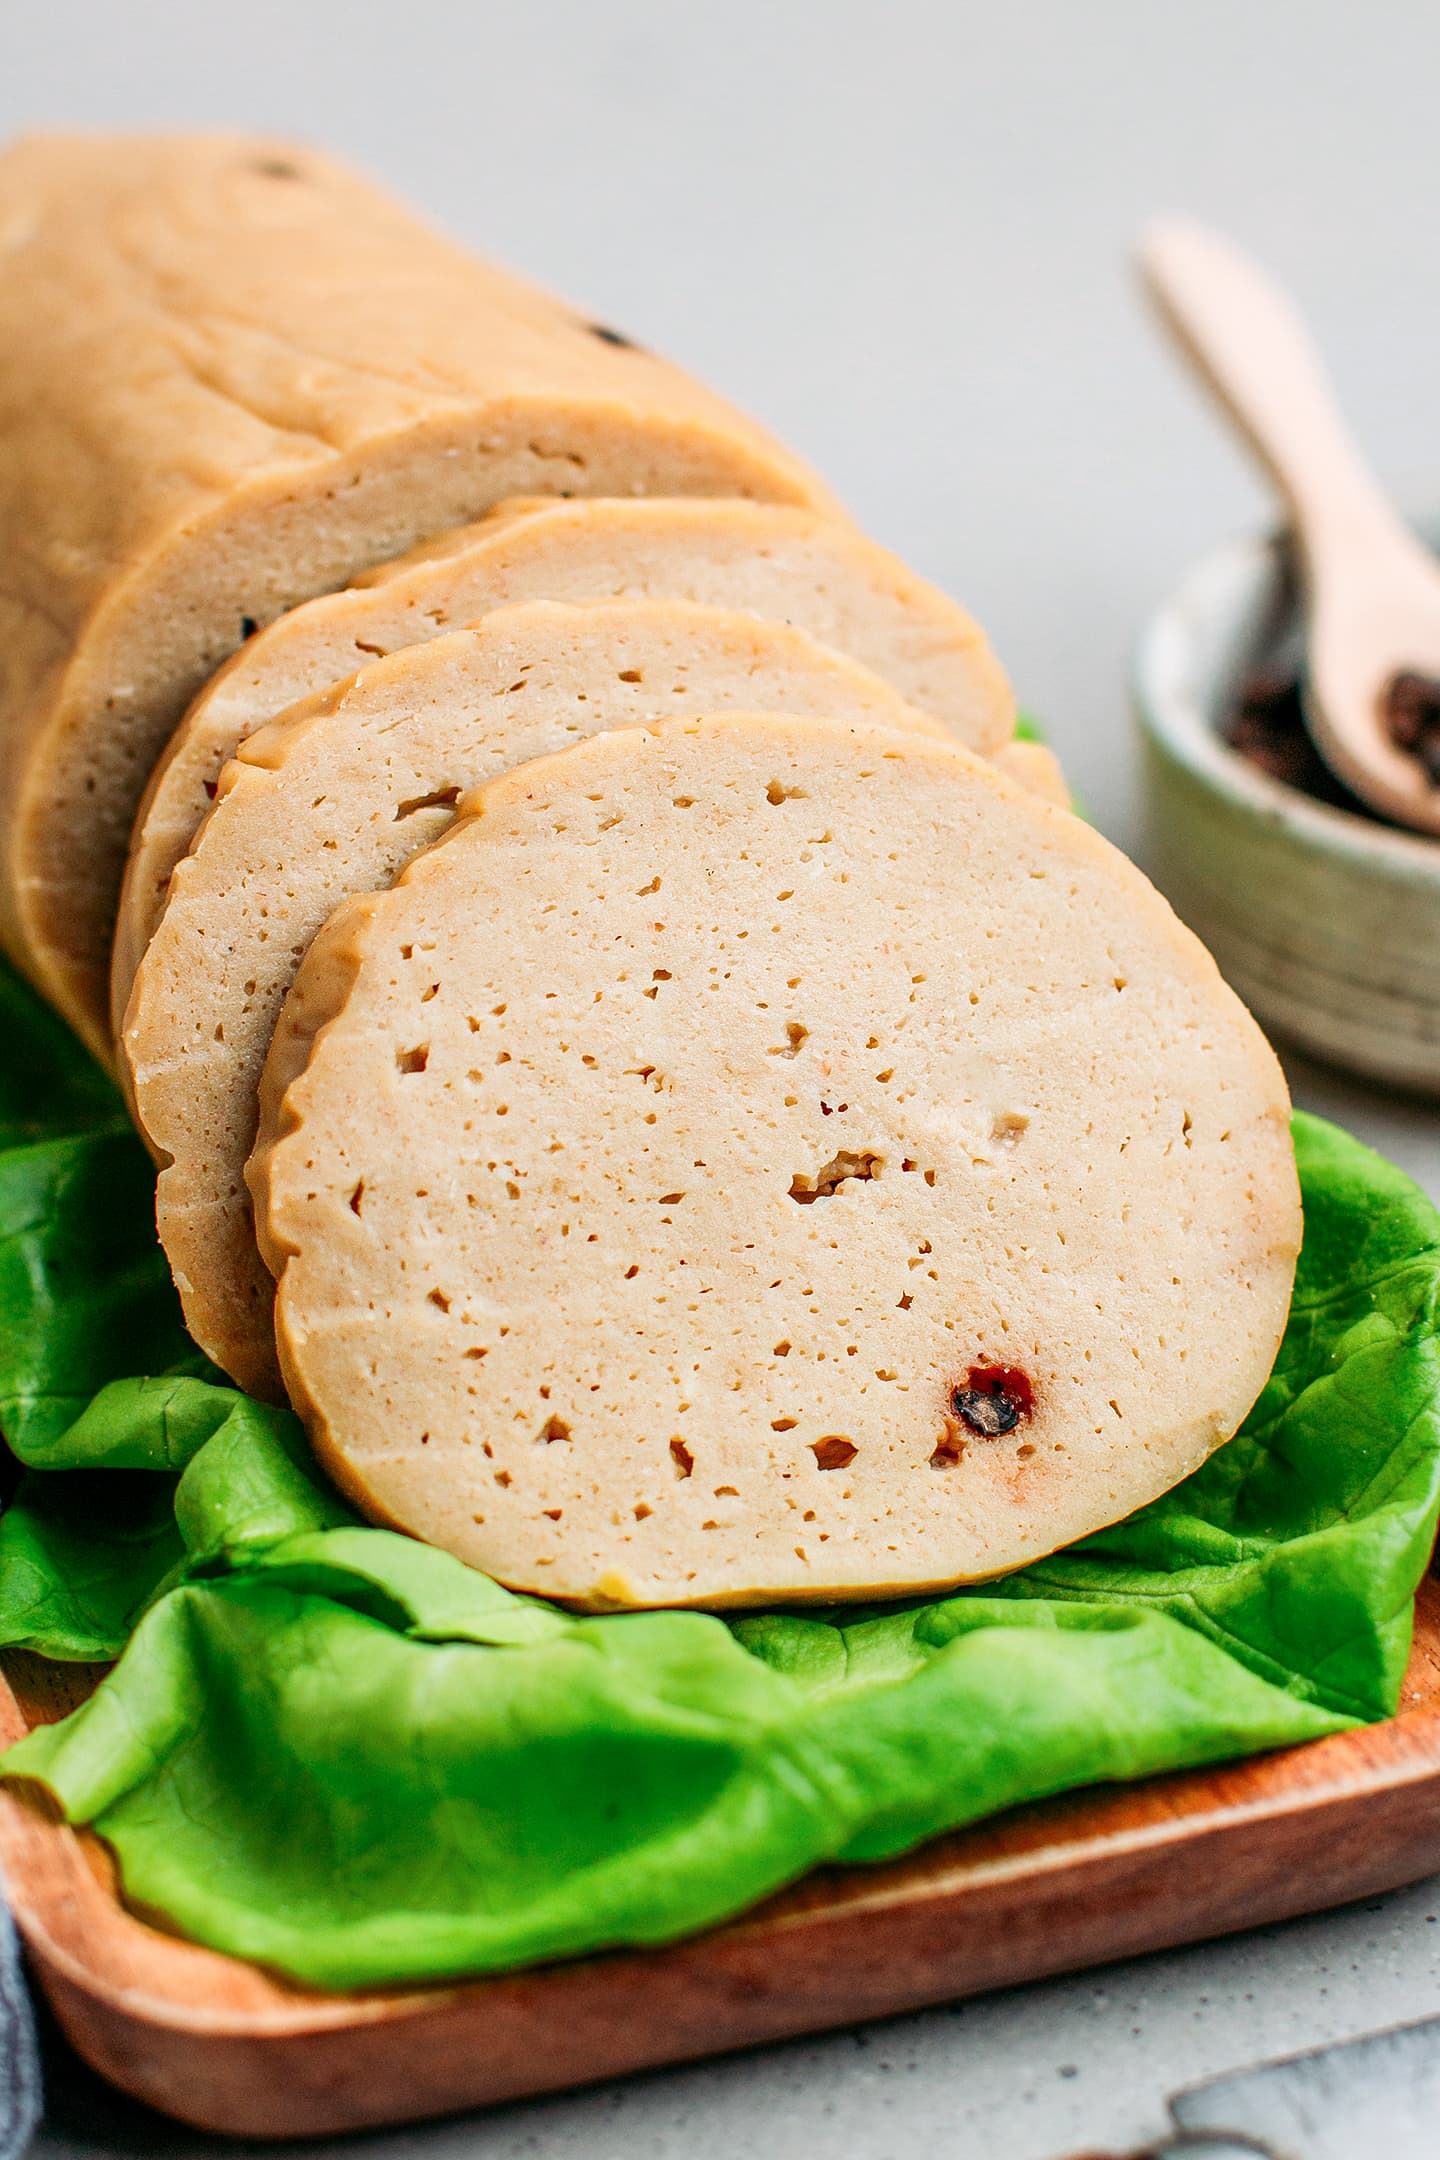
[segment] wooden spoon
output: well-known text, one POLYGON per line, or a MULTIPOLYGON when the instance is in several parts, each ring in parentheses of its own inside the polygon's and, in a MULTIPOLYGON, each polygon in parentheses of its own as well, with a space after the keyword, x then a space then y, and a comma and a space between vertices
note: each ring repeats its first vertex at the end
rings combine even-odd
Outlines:
POLYGON ((1296 305, 1255 264, 1218 234, 1190 220, 1166 219, 1151 225, 1141 241, 1140 268, 1147 291, 1186 355, 1281 493, 1295 525, 1308 610, 1308 665, 1303 687, 1306 721, 1327 764, 1365 802, 1392 819, 1427 832, 1440 833, 1440 565, 1397 515, 1345 427, 1315 347, 1296 305), (1396 746, 1386 712, 1408 705, 1417 742, 1433 741, 1434 781, 1421 756, 1396 746))

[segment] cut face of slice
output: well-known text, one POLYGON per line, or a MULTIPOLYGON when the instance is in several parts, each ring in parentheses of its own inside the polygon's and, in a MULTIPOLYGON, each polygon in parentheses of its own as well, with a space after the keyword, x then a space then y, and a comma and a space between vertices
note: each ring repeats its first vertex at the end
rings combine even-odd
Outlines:
POLYGON ((0 319, 0 649, 0 942, 104 1059, 110 1057, 108 966, 117 898, 135 811, 155 760, 200 686, 258 624, 516 493, 722 495, 835 507, 798 462, 699 383, 542 292, 466 254, 339 165, 306 148, 236 134, 33 136, 0 153, 5 302, 0 319))
POLYGON ((222 765, 243 738, 293 702, 328 688, 375 658, 473 623, 496 606, 532 600, 583 603, 623 597, 688 600, 793 623, 868 666, 971 747, 987 753, 1005 744, 1013 725, 1013 699, 981 630, 962 609, 857 532, 810 511, 729 500, 528 499, 502 506, 489 517, 359 579, 352 588, 297 607, 249 640, 197 697, 153 775, 136 823, 118 917, 112 975, 113 1014, 117 1033, 138 963, 164 903, 170 877, 213 800, 222 765))
POLYGON ((1202 949, 1138 872, 1094 832, 961 750, 921 737, 791 719, 729 716, 601 737, 488 784, 393 888, 342 906, 308 953, 267 1070, 251 1186, 278 1280, 277 1327, 284 1374, 322 1460, 360 1506, 520 1588, 596 1606, 900 1595, 993 1576, 1109 1523, 1177 1482, 1236 1428, 1269 1373, 1285 1320, 1301 1225, 1283 1079, 1269 1047, 1202 949))
POLYGON ((769 706, 943 734, 939 723, 912 710, 887 684, 795 628, 677 603, 618 602, 591 608, 537 604, 494 612, 480 625, 376 662, 348 684, 300 705, 250 738, 222 775, 216 802, 189 857, 177 867, 164 913, 137 973, 122 1034, 122 1060, 137 1121, 161 1163, 157 1222, 195 1340, 242 1385, 257 1394, 279 1395, 271 1318, 273 1286, 255 1248, 243 1169, 255 1132, 255 1090, 280 1004, 309 941, 341 898, 390 883, 409 858, 448 825, 459 793, 495 773, 608 728, 658 722, 687 709, 769 706))

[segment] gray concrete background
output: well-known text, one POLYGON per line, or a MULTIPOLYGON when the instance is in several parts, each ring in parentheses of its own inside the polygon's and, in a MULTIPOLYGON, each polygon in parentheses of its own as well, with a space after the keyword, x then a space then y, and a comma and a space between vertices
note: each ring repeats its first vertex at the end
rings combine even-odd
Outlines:
MULTIPOLYGON (((1198 549, 1266 512, 1262 495, 1161 351, 1132 295, 1125 259, 1139 224, 1155 208, 1188 207, 1231 226, 1286 275, 1315 319, 1359 433, 1405 502, 1440 504, 1440 272, 1436 243, 1440 14, 1427 0, 1090 0, 731 0, 724 7, 662 0, 347 0, 48 0, 0 6, 0 133, 41 125, 257 125, 310 136, 361 161, 455 231, 687 363, 761 416, 818 464, 871 529, 978 613, 1106 830, 1140 851, 1124 684, 1127 650, 1140 618, 1198 549)), ((1032 2160, 1159 2135, 1167 2090, 1240 2063, 1440 2009, 1440 1882, 1343 1913, 890 2024, 344 2149, 386 2160, 912 2160, 1032 2160)), ((55 2122, 36 2150, 51 2160, 209 2149, 97 2092, 63 2056, 54 2066, 55 2122)), ((1432 1115, 1296 1067, 1299 1099, 1348 1122, 1440 1192, 1440 1128, 1432 1115)))

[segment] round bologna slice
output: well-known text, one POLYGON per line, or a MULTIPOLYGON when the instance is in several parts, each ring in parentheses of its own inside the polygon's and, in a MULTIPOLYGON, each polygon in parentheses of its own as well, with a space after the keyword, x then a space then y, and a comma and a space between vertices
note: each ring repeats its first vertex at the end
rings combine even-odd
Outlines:
POLYGON ((357 581, 352 588, 297 607, 250 639, 195 700, 153 776, 136 823, 117 924, 112 971, 113 1012, 117 1033, 139 959, 162 909, 171 875, 213 799, 221 767, 243 738, 289 705, 348 676, 374 658, 472 623, 497 606, 536 599, 581 603, 625 596, 689 600, 793 622, 869 666, 972 747, 987 753, 1005 744, 1013 728, 1013 699, 981 630, 961 608, 858 532, 808 511, 729 500, 548 500, 529 497, 357 581))
POLYGON ((216 802, 189 857, 177 867, 163 916, 138 969, 121 1037, 122 1065, 137 1121, 160 1162, 157 1223, 195 1340, 246 1389, 279 1396, 272 1327, 273 1284, 255 1248, 243 1170, 255 1134, 255 1091, 280 1003, 309 941, 341 898, 384 885, 449 822, 459 793, 495 773, 607 728, 657 722, 680 710, 768 705, 944 734, 877 677, 799 631, 778 623, 671 602, 619 602, 581 608, 539 603, 493 612, 478 626, 380 660, 345 684, 298 706, 248 739, 221 777, 216 802))
POLYGON ((264 1242, 279 1276, 277 1331, 286 1379, 322 1461, 360 1506, 515 1586, 594 1607, 901 1595, 995 1575, 1108 1523, 1175 1483, 1233 1432, 1267 1377, 1285 1321, 1301 1225, 1283 1079, 1272 1052, 1205 952, 1138 872, 1093 831, 946 743, 786 718, 728 716, 603 737, 490 783, 393 889, 343 906, 311 949, 295 991, 312 1043, 297 1078, 299 1029, 278 1038, 251 1175, 264 1242))

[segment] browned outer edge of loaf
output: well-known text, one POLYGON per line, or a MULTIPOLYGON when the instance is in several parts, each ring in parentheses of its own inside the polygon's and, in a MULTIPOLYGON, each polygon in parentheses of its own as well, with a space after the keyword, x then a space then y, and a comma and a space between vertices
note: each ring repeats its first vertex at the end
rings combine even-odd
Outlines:
MULTIPOLYGON (((0 724, 0 941, 104 1059, 111 1056, 104 961, 130 817, 154 756, 200 683, 238 642, 244 617, 260 622, 518 491, 736 493, 831 508, 830 497, 796 460, 680 371, 596 335, 594 325, 520 283, 473 261, 338 166, 257 138, 31 141, 0 158, 0 210, 13 210, 15 292, 43 294, 46 308, 15 307, 0 318, 0 381, 10 376, 14 411, 34 412, 7 470, 0 441, 0 539, 13 543, 9 602, 0 595, 0 626, 11 664, 0 724), (324 419, 253 417, 264 443, 192 445, 182 415, 169 468, 146 490, 147 469, 125 427, 125 355, 143 369, 152 302, 113 282, 110 219, 131 235, 136 199, 148 213, 174 199, 183 271, 173 306, 184 325, 223 323, 237 256, 252 282, 240 336, 263 333, 268 361, 294 343, 306 302, 278 271, 274 290, 255 301, 256 260, 268 260, 269 230, 209 231, 213 263, 186 222, 248 159, 253 172, 288 164, 322 187, 317 230, 326 244, 350 234, 356 280, 376 258, 391 265, 398 297, 436 321, 489 308, 516 348, 489 368, 430 379, 423 360, 402 380, 363 350, 324 360, 340 387, 314 392, 299 354, 292 403, 307 412, 333 393, 336 440, 323 440, 324 419), (113 698, 132 685, 124 789, 109 771, 110 814, 92 819, 91 863, 79 871, 65 773, 84 773, 87 744, 114 737, 113 698), (89 261, 113 304, 108 326, 100 302, 67 318, 62 287, 89 261), (158 670, 145 623, 190 626, 175 648, 186 659, 158 670), (62 403, 72 349, 95 392, 74 415, 62 403), (542 395, 515 359, 539 341, 555 361, 542 395), (514 452, 499 474, 466 472, 467 460, 501 441, 514 452), (43 488, 47 405, 60 473, 43 488), (31 313, 53 315, 62 327, 38 350, 31 313), (80 502, 90 520, 80 547, 67 541, 80 502), (117 358, 109 385, 107 329, 117 358)), ((157 365, 193 389, 204 380, 161 330, 153 338, 157 365)))

